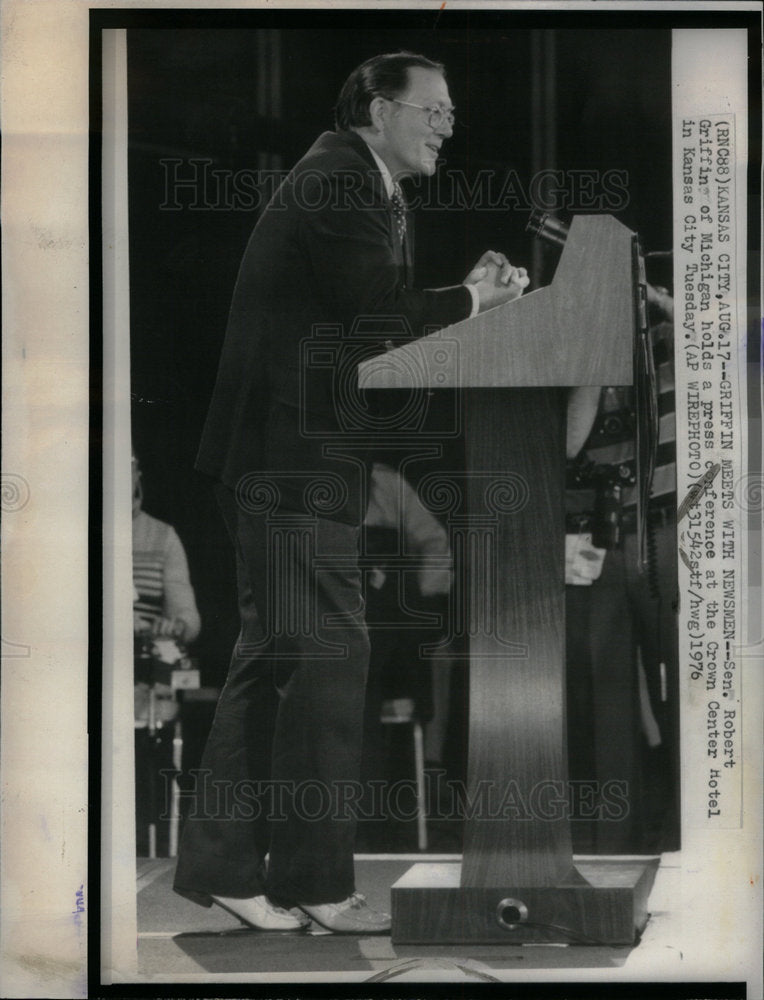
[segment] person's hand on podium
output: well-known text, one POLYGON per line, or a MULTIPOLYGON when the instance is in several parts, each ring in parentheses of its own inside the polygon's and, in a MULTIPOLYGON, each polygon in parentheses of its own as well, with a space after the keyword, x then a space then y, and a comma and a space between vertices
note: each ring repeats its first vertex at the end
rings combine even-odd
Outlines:
POLYGON ((504 254, 491 251, 486 251, 462 283, 474 286, 478 294, 480 313, 519 297, 530 282, 525 268, 514 267, 504 254))

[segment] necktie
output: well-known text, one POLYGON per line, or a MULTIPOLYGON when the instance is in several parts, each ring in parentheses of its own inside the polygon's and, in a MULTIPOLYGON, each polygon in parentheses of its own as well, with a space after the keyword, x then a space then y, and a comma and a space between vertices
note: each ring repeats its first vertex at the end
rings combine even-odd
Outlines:
POLYGON ((391 197, 392 208, 398 234, 401 245, 403 244, 406 233, 406 205, 401 187, 399 183, 395 181, 391 197))

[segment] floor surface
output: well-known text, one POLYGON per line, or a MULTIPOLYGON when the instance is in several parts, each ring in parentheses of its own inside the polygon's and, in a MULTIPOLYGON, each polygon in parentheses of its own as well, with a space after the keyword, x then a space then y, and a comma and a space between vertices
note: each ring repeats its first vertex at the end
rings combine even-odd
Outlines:
MULTIPOLYGON (((595 978, 594 969, 614 979, 676 963, 678 957, 671 945, 671 899, 676 873, 669 854, 663 858, 650 899, 651 917, 637 946, 525 945, 393 946, 389 936, 333 936, 318 928, 296 933, 266 933, 246 929, 220 908, 203 908, 173 893, 171 886, 175 863, 174 859, 137 860, 138 967, 140 980, 167 981, 256 981, 264 979, 299 982, 311 979, 332 980, 408 979, 417 981, 498 980, 529 978, 537 974, 532 970, 547 970, 556 978, 571 978, 561 970, 578 970, 576 977, 595 978)), ((356 862, 357 884, 372 906, 390 909, 390 886, 416 862, 431 860, 458 860, 458 855, 357 855, 356 862)))

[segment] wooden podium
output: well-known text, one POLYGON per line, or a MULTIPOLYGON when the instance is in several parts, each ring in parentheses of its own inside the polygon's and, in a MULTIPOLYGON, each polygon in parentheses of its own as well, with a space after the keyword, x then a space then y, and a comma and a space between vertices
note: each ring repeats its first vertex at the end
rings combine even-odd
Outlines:
POLYGON ((632 384, 633 350, 640 294, 638 245, 635 235, 609 216, 575 217, 551 285, 359 365, 361 388, 462 388, 467 462, 462 484, 468 512, 460 537, 467 564, 470 682, 470 734, 467 800, 471 814, 466 823, 462 864, 416 863, 392 889, 393 941, 399 943, 632 943, 644 925, 657 859, 630 861, 604 858, 573 864, 568 799, 565 707, 564 536, 565 386, 632 384))

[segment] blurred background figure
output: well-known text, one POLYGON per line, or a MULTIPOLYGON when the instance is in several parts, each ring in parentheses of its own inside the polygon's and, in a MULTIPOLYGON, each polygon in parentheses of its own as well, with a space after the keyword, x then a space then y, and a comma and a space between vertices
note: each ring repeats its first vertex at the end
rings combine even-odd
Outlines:
MULTIPOLYGON (((679 743, 675 428, 673 346, 673 301, 665 287, 648 286, 650 331, 657 384, 659 435, 656 465, 647 512, 647 569, 638 572, 635 447, 636 411, 631 387, 607 387, 579 392, 580 409, 590 406, 588 437, 584 419, 578 419, 579 441, 568 441, 569 464, 566 497, 566 607, 568 747, 570 778, 594 786, 593 796, 583 800, 573 823, 574 851, 600 854, 651 853, 679 849, 679 743)), ((650 263, 671 266, 669 254, 650 263)))
POLYGON ((171 526, 147 514, 142 508, 143 495, 141 471, 137 456, 132 455, 132 544, 134 652, 134 698, 137 854, 142 857, 166 854, 170 848, 169 829, 171 776, 179 767, 178 753, 174 753, 174 742, 180 735, 176 722, 180 710, 171 678, 174 670, 191 668, 188 647, 199 635, 201 624, 182 543, 171 526))
POLYGON ((143 495, 140 466, 137 457, 132 455, 132 524, 133 580, 136 596, 134 607, 134 634, 154 638, 165 637, 175 639, 186 645, 194 641, 200 632, 201 622, 189 576, 188 565, 182 543, 171 526, 149 515, 142 509, 143 495))

